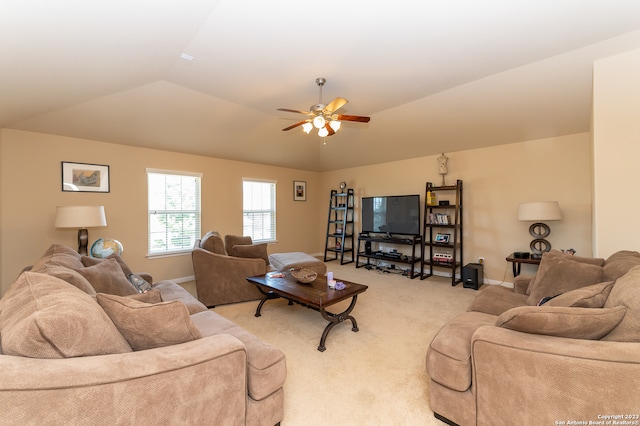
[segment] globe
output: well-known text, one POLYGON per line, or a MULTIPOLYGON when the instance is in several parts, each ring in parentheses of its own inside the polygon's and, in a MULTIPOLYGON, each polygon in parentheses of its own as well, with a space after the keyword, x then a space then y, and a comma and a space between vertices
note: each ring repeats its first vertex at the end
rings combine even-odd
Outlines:
POLYGON ((118 240, 107 238, 98 238, 92 245, 90 249, 90 255, 95 258, 105 258, 113 254, 121 255, 123 251, 123 246, 118 240))

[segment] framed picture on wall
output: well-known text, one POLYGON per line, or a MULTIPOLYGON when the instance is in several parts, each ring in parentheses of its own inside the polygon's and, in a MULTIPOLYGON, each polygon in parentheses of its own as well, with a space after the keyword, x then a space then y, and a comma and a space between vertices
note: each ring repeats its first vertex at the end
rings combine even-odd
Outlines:
POLYGON ((304 181, 294 181, 293 183, 294 195, 294 201, 306 201, 306 182, 304 181))
POLYGON ((110 192, 110 186, 109 165, 90 164, 86 163, 66 162, 62 161, 62 192, 110 192))

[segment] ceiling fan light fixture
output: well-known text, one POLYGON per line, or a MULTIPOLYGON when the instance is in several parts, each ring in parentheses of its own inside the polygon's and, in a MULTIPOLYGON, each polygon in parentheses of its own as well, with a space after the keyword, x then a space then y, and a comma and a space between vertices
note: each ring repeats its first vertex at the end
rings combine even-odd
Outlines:
POLYGON ((303 114, 309 117, 283 129, 283 131, 287 131, 297 127, 302 126, 304 132, 308 135, 313 128, 318 129, 318 136, 324 138, 334 135, 341 127, 341 121, 348 121, 366 123, 370 122, 370 117, 341 114, 335 113, 348 103, 347 99, 341 97, 337 97, 328 104, 324 104, 322 100, 322 87, 326 82, 326 78, 317 78, 316 83, 319 88, 319 100, 317 104, 311 106, 308 111, 303 111, 286 108, 278 108, 277 111, 283 111, 303 114))

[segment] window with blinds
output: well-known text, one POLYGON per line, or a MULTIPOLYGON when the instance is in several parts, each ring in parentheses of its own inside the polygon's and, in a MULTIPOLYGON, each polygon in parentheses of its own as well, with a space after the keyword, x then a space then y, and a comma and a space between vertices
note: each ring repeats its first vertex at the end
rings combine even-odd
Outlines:
POLYGON ((250 236, 254 242, 276 241, 276 182, 274 181, 243 179, 243 235, 250 236))
POLYGON ((195 173, 147 169, 148 183, 148 252, 149 256, 170 254, 191 251, 196 238, 200 238, 201 230, 200 220, 201 216, 201 174, 195 173))

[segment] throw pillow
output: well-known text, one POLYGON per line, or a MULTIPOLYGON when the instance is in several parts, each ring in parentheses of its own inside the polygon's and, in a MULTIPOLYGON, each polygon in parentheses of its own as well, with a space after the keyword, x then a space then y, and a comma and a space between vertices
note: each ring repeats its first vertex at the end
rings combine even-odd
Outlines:
POLYGON ((221 236, 218 232, 214 231, 208 231, 203 237, 200 242, 200 247, 210 252, 218 254, 225 255, 225 246, 221 236))
POLYGON ((626 314, 618 326, 612 330, 610 334, 604 337, 603 340, 619 341, 626 342, 640 342, 640 266, 634 267, 616 281, 605 304, 605 308, 609 308, 617 306, 624 306, 628 308, 626 314))
POLYGON ((86 267, 95 265, 104 261, 108 259, 115 259, 121 268, 125 277, 128 277, 132 272, 128 265, 124 261, 118 254, 112 254, 105 258, 95 258, 88 256, 82 256, 81 260, 83 265, 86 267))
POLYGON ((72 269, 76 269, 82 267, 81 258, 80 254, 72 248, 62 245, 53 243, 48 249, 41 258, 36 261, 32 266, 31 271, 36 272, 42 272, 45 264, 49 263, 64 266, 72 269))
POLYGON ((636 251, 623 250, 615 253, 608 257, 604 266, 603 272, 604 276, 603 279, 607 281, 615 281, 626 273, 635 266, 640 265, 640 254, 636 251))
POLYGON ((250 236, 243 236, 225 235, 225 246, 227 254, 231 256, 236 256, 234 249, 234 246, 239 245, 252 245, 252 240, 250 236))
POLYGON ((526 333, 580 339, 598 340, 607 334, 618 325, 624 316, 627 308, 622 306, 611 308, 574 308, 543 306, 539 307, 525 306, 512 309, 500 315, 496 321, 496 326, 526 333))
POLYGON ((42 271, 47 274, 59 278, 73 285, 93 297, 95 297, 96 293, 90 282, 75 270, 62 266, 50 264, 45 264, 42 271))
POLYGON ((235 256, 245 258, 260 258, 264 260, 269 265, 269 258, 267 248, 267 243, 259 243, 261 244, 243 245, 235 245, 234 248, 235 256))
POLYGON ((109 318, 92 297, 70 284, 58 278, 40 273, 26 272, 20 275, 3 297, 0 318, 1 349, 3 354, 36 358, 62 358, 122 353, 131 352, 131 348, 109 318))
POLYGON ((153 289, 146 292, 132 295, 125 296, 125 297, 142 302, 147 303, 154 304, 159 303, 163 301, 160 291, 156 289, 153 289))
POLYGON ((134 350, 142 350, 178 344, 199 339, 201 335, 197 327, 193 324, 186 306, 181 302, 175 301, 152 304, 142 302, 129 298, 106 294, 98 293, 96 299, 134 350))
POLYGON ((529 294, 527 301, 527 305, 536 305, 543 297, 553 296, 567 292, 575 289, 602 282, 603 267, 586 263, 578 262, 555 256, 547 257, 543 256, 541 263, 534 279, 529 286, 528 290, 529 294))
POLYGON ((605 304, 614 283, 613 281, 607 281, 567 292, 556 297, 547 302, 547 306, 577 307, 588 308, 602 308, 605 304))
POLYGON ((118 263, 115 259, 105 259, 94 265, 76 270, 89 281, 96 292, 103 293, 114 294, 124 296, 138 293, 137 289, 128 281, 118 263))

